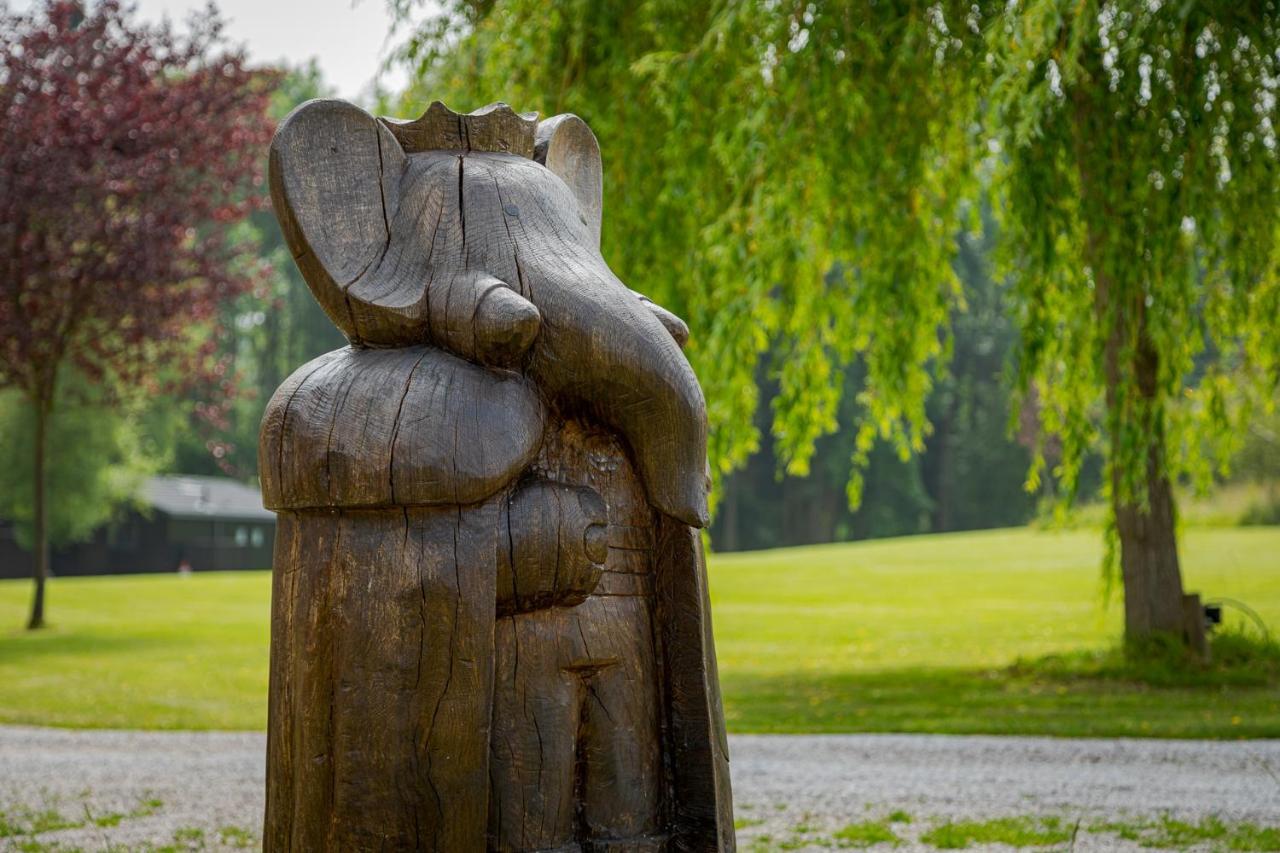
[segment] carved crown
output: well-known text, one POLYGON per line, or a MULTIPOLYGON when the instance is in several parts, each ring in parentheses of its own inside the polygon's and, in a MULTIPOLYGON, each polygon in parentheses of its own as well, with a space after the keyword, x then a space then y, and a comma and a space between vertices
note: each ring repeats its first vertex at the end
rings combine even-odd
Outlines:
POLYGON ((509 105, 500 102, 488 105, 467 114, 456 113, 440 101, 434 101, 420 118, 413 120, 400 120, 383 117, 379 119, 390 130, 407 154, 433 150, 483 151, 509 153, 533 160, 538 113, 515 113, 509 105))

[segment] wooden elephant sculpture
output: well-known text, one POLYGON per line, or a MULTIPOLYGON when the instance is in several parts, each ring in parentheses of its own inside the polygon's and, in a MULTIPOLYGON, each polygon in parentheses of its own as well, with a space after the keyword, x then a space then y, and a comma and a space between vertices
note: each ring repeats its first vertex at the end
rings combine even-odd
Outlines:
POLYGON ((260 452, 264 503, 280 516, 274 563, 265 850, 589 851, 732 850, 734 845, 727 754, 698 529, 706 523, 706 416, 702 393, 681 348, 688 333, 682 321, 622 285, 600 255, 601 165, 598 143, 586 124, 570 114, 541 121, 498 104, 463 116, 437 103, 412 123, 378 119, 342 101, 320 100, 302 105, 283 122, 271 147, 272 199, 293 257, 321 305, 352 344, 301 367, 275 393, 264 416, 260 452))

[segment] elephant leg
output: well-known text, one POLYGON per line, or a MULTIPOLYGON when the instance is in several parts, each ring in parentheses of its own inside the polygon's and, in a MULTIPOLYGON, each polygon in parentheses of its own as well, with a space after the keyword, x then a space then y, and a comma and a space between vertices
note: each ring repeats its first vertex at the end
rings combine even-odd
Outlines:
POLYGON ((492 530, 497 513, 486 509, 395 509, 281 514, 276 563, 268 759, 268 798, 264 843, 266 851, 353 851, 395 849, 455 851, 484 849, 491 666, 488 654, 493 622, 493 538, 484 539, 484 528, 492 530))
POLYGON ((614 662, 583 672, 585 691, 580 753, 583 778, 580 785, 582 822, 593 853, 633 853, 664 849, 661 818, 663 777, 659 690, 649 602, 645 597, 601 596, 592 598, 581 608, 582 634, 596 659, 606 657, 614 662))
POLYGON ((322 708, 321 695, 326 689, 322 680, 313 677, 317 654, 325 642, 318 629, 327 591, 327 577, 322 570, 305 570, 307 566, 327 566, 333 554, 333 530, 313 515, 281 512, 278 517, 273 570, 269 698, 268 711, 266 808, 263 845, 265 853, 298 849, 321 849, 327 824, 309 824, 308 817, 314 817, 328 800, 332 773, 324 746, 315 753, 317 732, 326 725, 313 714, 304 715, 303 708, 322 708), (304 754, 325 756, 306 761, 304 754))
POLYGON ((489 845, 497 853, 520 851, 576 851, 575 752, 581 712, 580 685, 575 675, 562 669, 568 610, 556 608, 500 618, 495 628, 495 680, 490 762, 489 845))

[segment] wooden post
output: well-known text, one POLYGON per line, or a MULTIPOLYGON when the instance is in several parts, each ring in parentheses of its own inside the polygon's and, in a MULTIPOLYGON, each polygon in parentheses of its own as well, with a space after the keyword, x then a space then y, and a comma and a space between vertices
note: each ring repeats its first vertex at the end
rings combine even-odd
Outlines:
POLYGON ((415 122, 376 119, 351 104, 326 99, 305 104, 284 120, 270 149, 271 195, 287 241, 317 300, 352 344, 298 369, 276 392, 264 417, 259 451, 265 504, 280 515, 274 563, 265 850, 733 850, 734 840, 726 747, 698 528, 707 522, 706 414, 700 387, 681 350, 689 331, 678 318, 623 286, 599 255, 602 162, 596 138, 580 119, 565 114, 541 122, 499 104, 462 116, 437 103, 415 122))

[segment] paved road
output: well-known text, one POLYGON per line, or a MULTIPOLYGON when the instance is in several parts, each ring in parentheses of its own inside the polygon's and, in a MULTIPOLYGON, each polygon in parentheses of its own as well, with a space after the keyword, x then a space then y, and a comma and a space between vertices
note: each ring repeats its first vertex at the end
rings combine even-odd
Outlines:
MULTIPOLYGON (((730 738, 741 849, 827 849, 836 830, 852 822, 882 819, 895 810, 910 814, 912 822, 894 826, 905 843, 896 850, 930 850, 917 839, 926 830, 946 820, 1030 816, 1050 816, 1080 827, 1074 850, 1142 850, 1114 835, 1088 831, 1089 826, 1105 820, 1150 820, 1165 815, 1192 821, 1216 816, 1231 826, 1247 823, 1280 827, 1280 741, 1225 742, 892 735, 738 736, 730 738)), ((0 726, 0 817, 22 823, 24 810, 53 811, 81 827, 42 833, 38 837, 52 848, 133 849, 182 841, 193 849, 233 849, 247 832, 255 837, 262 809, 263 736, 255 733, 90 732, 0 726)))

